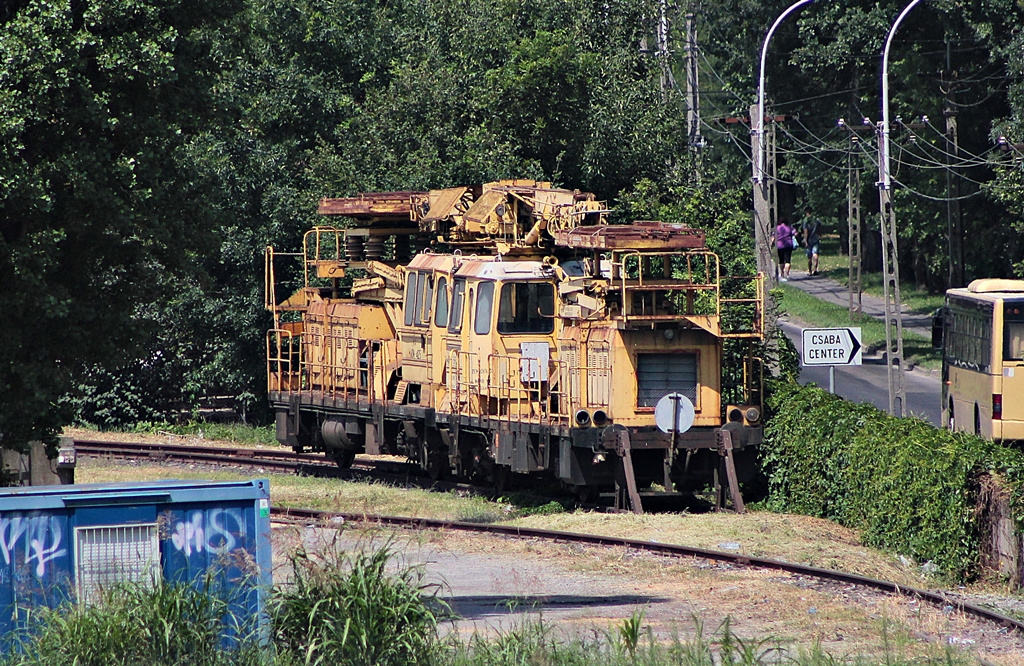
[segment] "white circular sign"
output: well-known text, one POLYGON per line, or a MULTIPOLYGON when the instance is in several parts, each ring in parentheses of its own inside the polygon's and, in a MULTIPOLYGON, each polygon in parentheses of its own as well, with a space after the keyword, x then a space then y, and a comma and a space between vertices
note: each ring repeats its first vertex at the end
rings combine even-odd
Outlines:
POLYGON ((666 433, 676 432, 683 433, 690 429, 693 424, 695 416, 695 410, 693 404, 688 397, 679 393, 669 393, 659 400, 655 409, 655 421, 660 430, 666 433))

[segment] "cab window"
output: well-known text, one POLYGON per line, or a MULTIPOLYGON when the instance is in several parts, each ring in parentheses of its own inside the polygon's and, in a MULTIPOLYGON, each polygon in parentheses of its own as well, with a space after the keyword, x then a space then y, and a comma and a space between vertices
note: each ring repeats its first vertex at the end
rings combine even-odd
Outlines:
POLYGON ((421 287, 422 295, 418 309, 418 313, 417 324, 424 326, 428 325, 430 320, 430 309, 433 298, 433 293, 434 279, 431 274, 421 273, 421 287))
POLYGON ((447 278, 442 276, 438 278, 436 289, 436 297, 434 321, 435 326, 440 327, 446 327, 448 324, 448 314, 449 304, 447 288, 447 278))
POLYGON ((406 289, 404 305, 404 324, 407 326, 412 326, 416 319, 417 296, 419 292, 419 285, 420 273, 416 272, 411 272, 407 274, 406 283, 406 289))
POLYGON ((453 284, 452 300, 448 330, 455 333, 461 331, 462 317, 465 298, 466 279, 456 279, 453 284))
POLYGON ((547 334, 554 330, 554 286, 549 283, 514 282, 504 284, 501 288, 497 327, 498 333, 505 334, 538 333, 547 334))
POLYGON ((1024 360, 1024 302, 1018 301, 1012 301, 1004 303, 1003 359, 1007 361, 1019 361, 1024 360))
POLYGON ((494 286, 494 282, 481 282, 478 289, 476 306, 474 316, 474 332, 478 334, 486 334, 490 332, 490 328, 491 316, 493 308, 494 286))

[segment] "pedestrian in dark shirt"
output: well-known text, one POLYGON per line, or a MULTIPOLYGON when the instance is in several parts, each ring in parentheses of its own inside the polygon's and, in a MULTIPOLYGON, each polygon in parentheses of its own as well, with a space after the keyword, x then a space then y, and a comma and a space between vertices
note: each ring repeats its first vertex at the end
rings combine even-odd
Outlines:
POLYGON ((802 224, 803 235, 806 254, 808 261, 808 275, 817 275, 819 264, 819 253, 820 235, 822 224, 818 218, 812 216, 812 209, 808 206, 803 213, 805 213, 802 224))

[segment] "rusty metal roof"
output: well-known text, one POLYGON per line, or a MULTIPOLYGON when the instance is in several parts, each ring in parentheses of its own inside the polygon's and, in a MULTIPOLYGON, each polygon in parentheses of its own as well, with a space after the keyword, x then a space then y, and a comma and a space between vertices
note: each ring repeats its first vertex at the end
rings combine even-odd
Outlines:
POLYGON ((403 221, 411 223, 411 215, 414 198, 426 197, 427 192, 404 191, 394 192, 362 193, 354 197, 338 198, 324 198, 319 201, 318 213, 322 215, 336 215, 367 219, 387 220, 392 222, 403 221))
POLYGON ((704 231, 688 227, 684 225, 650 221, 639 221, 629 225, 609 225, 576 227, 570 230, 557 231, 553 234, 556 244, 565 247, 604 250, 644 250, 701 249, 706 246, 704 231))

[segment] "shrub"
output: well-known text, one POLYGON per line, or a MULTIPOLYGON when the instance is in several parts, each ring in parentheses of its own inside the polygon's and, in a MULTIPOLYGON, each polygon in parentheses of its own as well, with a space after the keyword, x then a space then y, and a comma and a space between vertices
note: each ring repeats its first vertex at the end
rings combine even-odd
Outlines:
POLYGON ((817 388, 786 384, 775 389, 769 403, 774 415, 766 429, 762 458, 770 483, 769 508, 828 518, 862 531, 866 545, 890 549, 922 561, 932 561, 941 571, 960 581, 978 575, 980 558, 979 522, 976 507, 981 478, 994 474, 1009 480, 1016 515, 1023 515, 1019 479, 1024 459, 1020 451, 964 433, 950 433, 915 419, 897 419, 867 404, 853 404, 817 388))

